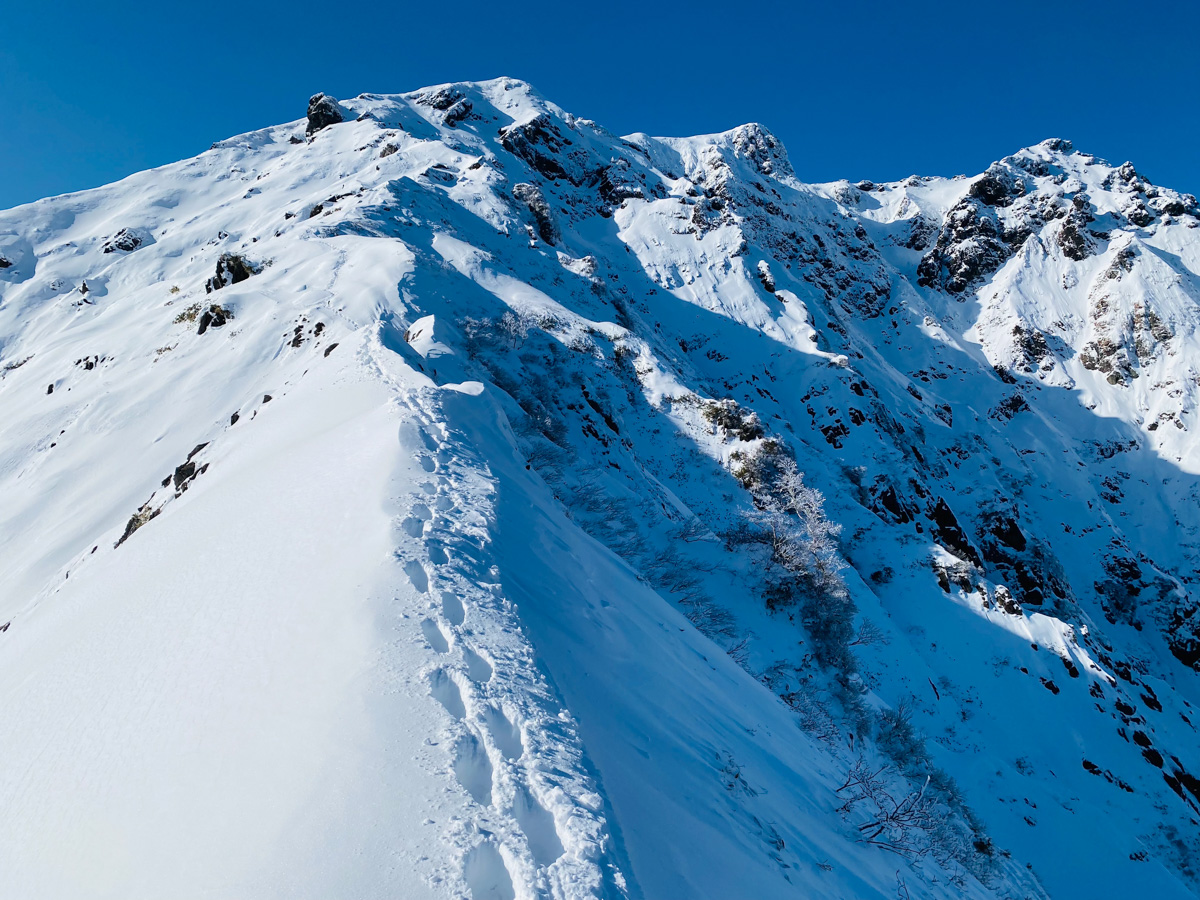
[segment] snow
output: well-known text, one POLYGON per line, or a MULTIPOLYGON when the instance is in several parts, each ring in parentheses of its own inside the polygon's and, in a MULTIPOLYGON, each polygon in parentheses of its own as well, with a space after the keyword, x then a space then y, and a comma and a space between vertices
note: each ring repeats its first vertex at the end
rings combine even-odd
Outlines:
POLYGON ((1200 254, 1192 202, 1056 141, 1025 149, 996 165, 1024 187, 989 212, 1008 229, 1055 209, 997 266, 956 296, 918 282, 914 222, 938 230, 982 179, 917 178, 869 187, 802 184, 777 141, 757 124, 697 138, 616 137, 507 78, 342 101, 348 119, 305 138, 303 120, 224 140, 199 157, 0 215, 0 482, 0 896, 605 898, 852 897, 1194 897, 1196 814, 1196 671, 1177 657, 1200 621, 1190 585, 1200 563, 1195 400, 1200 254), (751 463, 782 446, 825 499, 855 614, 854 672, 823 669, 797 607, 768 608, 771 560, 738 530, 753 508, 751 463), (962 798, 937 808, 948 827, 975 839, 953 847, 912 831, 897 854, 860 840, 872 810, 844 787, 861 762, 900 797, 920 789, 919 767, 953 778, 962 798), (1067 205, 1087 194, 1091 255, 1073 260, 1059 242, 1067 205), (923 737, 899 760, 884 748, 884 716, 904 708, 923 737), (259 272, 208 294, 204 285, 222 254, 240 254, 259 272), (552 247, 512 186, 536 183, 553 218, 552 247), (1135 378, 1084 365, 1107 339, 1135 378), (1134 203, 1174 209, 1139 227, 1127 217, 1134 203), (199 334, 198 319, 215 303, 230 319, 199 334), (104 251, 121 231, 141 239, 135 250, 104 251))

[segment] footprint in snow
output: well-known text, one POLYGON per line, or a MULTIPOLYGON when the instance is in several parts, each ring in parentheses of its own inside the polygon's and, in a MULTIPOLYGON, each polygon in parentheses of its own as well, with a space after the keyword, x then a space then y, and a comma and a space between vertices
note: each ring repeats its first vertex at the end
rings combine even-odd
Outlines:
POLYGON ((421 593, 427 593, 429 585, 428 579, 428 575, 421 563, 416 560, 410 560, 405 563, 404 569, 414 588, 421 593))
POLYGON ((553 815, 523 787, 518 789, 514 800, 513 813, 527 839, 531 853, 539 866, 545 867, 550 865, 563 855, 564 849, 553 815))
POLYGON ((424 619, 421 623, 422 631, 426 639, 434 651, 440 654, 448 653, 449 647, 446 637, 437 623, 430 619, 424 619))
POLYGON ((445 669, 437 669, 430 675, 430 687, 431 693, 446 709, 449 714, 460 721, 466 717, 466 709, 459 686, 445 669))
POLYGON ((462 649, 467 666, 470 679, 479 684, 485 684, 492 678, 493 668, 489 662, 469 647, 464 645, 462 649))
POLYGON ((442 605, 443 613, 448 621, 453 625, 457 627, 463 624, 465 617, 465 612, 462 603, 458 597, 449 592, 442 592, 442 605))
POLYGON ((509 720, 502 710, 492 706, 486 706, 484 712, 484 718, 490 733, 498 748, 505 757, 510 760, 520 759, 524 751, 522 738, 518 728, 509 720))
POLYGON ((476 802, 485 807, 491 805, 492 793, 493 769, 490 761, 484 749, 474 734, 468 732, 461 738, 456 746, 453 767, 454 775, 476 802))
POLYGON ((491 840, 486 840, 467 853, 464 865, 464 876, 471 893, 471 900, 515 900, 515 892, 511 876, 496 843, 491 840))

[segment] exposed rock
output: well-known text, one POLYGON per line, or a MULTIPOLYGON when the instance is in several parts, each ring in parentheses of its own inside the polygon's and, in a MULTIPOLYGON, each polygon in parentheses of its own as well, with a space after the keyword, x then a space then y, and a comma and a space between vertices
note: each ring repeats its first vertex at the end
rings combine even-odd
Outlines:
POLYGON ((1155 218, 1142 200, 1138 199, 1122 210, 1126 218, 1134 225, 1140 227, 1145 227, 1151 224, 1155 218))
POLYGON ((1115 385, 1126 385, 1135 375, 1125 347, 1107 338, 1100 339, 1086 343, 1079 353, 1079 361, 1086 369, 1106 374, 1108 382, 1115 385))
POLYGON ((1013 177, 1007 169, 998 165, 992 165, 984 175, 971 184, 967 197, 978 200, 988 206, 1009 206, 1015 198, 1025 193, 1024 184, 1013 177))
POLYGON ((131 252, 143 245, 143 237, 128 229, 121 229, 117 234, 106 240, 102 247, 102 253, 111 253, 116 251, 131 252))
POLYGON ((327 127, 344 121, 344 117, 340 106, 335 98, 328 96, 323 93, 319 93, 312 96, 309 101, 307 115, 308 122, 306 130, 307 135, 311 135, 327 127))
POLYGON ((182 490, 188 481, 195 476, 197 469, 196 463, 192 461, 187 461, 174 469, 173 478, 175 490, 182 490))
POLYGON ((735 130, 733 137, 733 145, 738 157, 749 159, 762 175, 794 175, 793 170, 782 142, 763 126, 757 123, 750 123, 735 130))
POLYGON ((455 127, 473 112, 473 104, 459 89, 452 87, 446 87, 435 91, 421 94, 415 98, 416 102, 444 113, 442 122, 449 127, 455 127))
POLYGON ((951 293, 961 293, 973 282, 997 271, 1013 253, 1013 245, 1024 240, 1025 233, 1017 231, 1006 231, 992 210, 979 199, 965 198, 948 212, 934 248, 923 257, 918 267, 918 285, 940 287, 951 293))
POLYGON ((209 445, 207 441, 196 446, 188 455, 184 463, 175 468, 172 476, 176 497, 186 492, 191 482, 207 471, 209 464, 197 465, 193 458, 202 450, 209 445))
POLYGON ((473 106, 469 99, 463 97, 445 111, 444 122, 448 127, 455 127, 472 113, 473 106))
POLYGON ((237 284, 260 272, 261 268, 239 254, 225 253, 218 258, 216 269, 216 274, 206 282, 206 292, 210 293, 231 284, 237 284))
POLYGON ((939 230, 937 224, 924 216, 918 215, 912 219, 908 236, 904 243, 905 248, 916 250, 927 250, 936 240, 939 230))
POLYGON ((609 162, 600 160, 577 135, 573 135, 569 126, 564 130, 561 123, 546 112, 529 121, 515 124, 500 130, 500 143, 503 148, 525 162, 541 175, 552 180, 566 179, 575 186, 591 186, 598 182, 601 170, 609 162))
POLYGON ((1057 237, 1057 242, 1064 255, 1073 260, 1081 261, 1092 255, 1093 245, 1085 226, 1094 220, 1087 208, 1087 198, 1083 195, 1078 195, 1073 200, 1073 205, 1064 220, 1057 237))
POLYGON ((1184 602, 1177 603, 1171 610, 1167 628, 1168 644, 1171 654, 1184 665, 1200 672, 1200 604, 1189 595, 1184 602))
MULTIPOLYGON (((1010 615, 1021 615, 1023 611, 1022 606, 1016 601, 1011 592, 1005 585, 997 585, 995 592, 995 603, 1002 611, 1010 615)), ((1043 679, 1043 683, 1054 693, 1058 693, 1058 688, 1053 686, 1053 682, 1047 683, 1043 679)))
POLYGON ((1105 278, 1111 280, 1119 280, 1123 273, 1131 272, 1138 255, 1137 251, 1131 246, 1127 245, 1116 252, 1113 259, 1105 273, 1105 278))
POLYGON ((537 185, 526 183, 519 183, 513 186, 512 193, 515 199, 525 205, 533 216, 537 225, 538 234, 545 243, 555 246, 560 240, 557 228, 553 219, 552 211, 541 190, 537 185))
POLYGON ((1110 555, 1105 557, 1103 564, 1107 578, 1094 584, 1094 588, 1101 598, 1106 618, 1112 623, 1121 622, 1132 625, 1139 605, 1139 598, 1143 590, 1143 571, 1135 559, 1110 555))
POLYGON ((610 206, 617 206, 627 199, 642 199, 646 195, 643 187, 632 174, 629 161, 625 159, 620 159, 601 171, 599 178, 598 190, 602 199, 610 206))
POLYGON ((757 272, 759 279, 767 293, 775 293, 776 285, 769 263, 765 260, 760 260, 757 266, 757 272))
POLYGON ((122 535, 114 544, 114 549, 121 546, 131 535, 161 513, 161 508, 150 509, 150 501, 146 501, 129 520, 122 535))
POLYGON ((1020 324, 1013 326, 1012 332, 1017 353, 1017 362, 1022 370, 1031 372, 1034 367, 1049 368, 1053 367, 1053 357, 1044 334, 1036 329, 1027 329, 1020 324))
POLYGON ((1008 421, 1021 412, 1028 411, 1030 407, 1021 392, 1014 392, 999 403, 988 412, 989 417, 1001 421, 1008 421))
POLYGON ((1159 216, 1164 215, 1177 216, 1186 214, 1195 204, 1194 197, 1190 205, 1185 198, 1177 195, 1163 195, 1149 201, 1149 205, 1153 212, 1159 216))
POLYGON ((870 490, 870 497, 869 508, 885 521, 889 521, 901 524, 907 523, 915 519, 919 511, 915 504, 910 501, 884 476, 880 476, 870 490))
POLYGON ((219 305, 214 304, 209 306, 203 311, 199 317, 199 323, 198 334, 203 335, 209 327, 218 328, 224 326, 228 320, 233 318, 232 312, 225 308, 219 305))
POLYGON ((941 544, 956 555, 978 566, 981 562, 979 555, 970 542, 966 534, 960 526, 955 515, 943 498, 939 498, 928 514, 933 526, 932 530, 935 537, 941 544))
POLYGON ((4 257, 0 255, 0 269, 5 269, 10 268, 13 264, 11 261, 4 257))
POLYGON ((416 102, 436 110, 445 112, 464 99, 465 95, 455 87, 444 87, 432 92, 420 94, 415 98, 416 102))

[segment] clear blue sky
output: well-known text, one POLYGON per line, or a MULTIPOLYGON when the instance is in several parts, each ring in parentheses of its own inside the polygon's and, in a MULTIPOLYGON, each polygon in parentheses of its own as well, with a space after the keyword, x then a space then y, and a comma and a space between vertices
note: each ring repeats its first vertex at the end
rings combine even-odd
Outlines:
POLYGON ((784 140, 800 178, 813 182, 838 178, 889 180, 912 174, 978 173, 992 160, 1049 136, 1069 137, 1080 148, 1116 162, 1130 159, 1155 183, 1200 194, 1200 4, 1191 1, 1011 0, 1001 3, 851 0, 820 2, 501 2, 241 2, 169 3, 13 0, 0 18, 0 208, 114 180, 135 171, 194 155, 224 137, 303 116, 308 95, 320 90, 339 96, 406 91, 434 83, 509 75, 526 79, 560 105, 620 133, 686 134, 718 131, 752 119, 763 122, 784 140))

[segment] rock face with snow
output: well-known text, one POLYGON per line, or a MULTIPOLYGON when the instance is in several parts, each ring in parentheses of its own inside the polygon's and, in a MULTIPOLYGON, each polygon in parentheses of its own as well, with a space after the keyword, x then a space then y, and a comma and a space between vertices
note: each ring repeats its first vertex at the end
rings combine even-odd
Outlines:
POLYGON ((371 896, 503 898, 1194 897, 1200 890, 1200 594, 1200 415, 1200 213, 1195 200, 1054 139, 1012 154, 975 177, 804 184, 779 140, 760 124, 692 138, 617 137, 509 78, 343 101, 314 96, 303 142, 294 122, 222 141, 201 156, 105 187, 0 213, 0 808, 0 896, 371 896))
POLYGON ((337 100, 322 93, 318 93, 310 98, 307 113, 307 122, 306 132, 310 135, 331 125, 339 123, 344 120, 342 112, 337 100))

